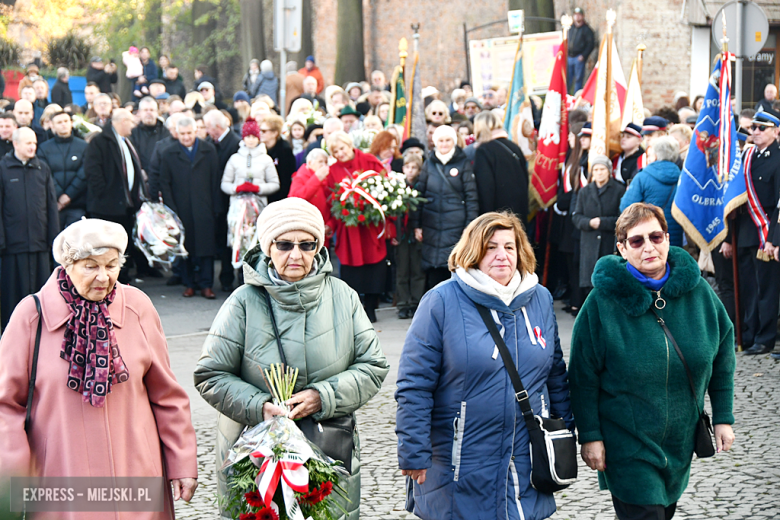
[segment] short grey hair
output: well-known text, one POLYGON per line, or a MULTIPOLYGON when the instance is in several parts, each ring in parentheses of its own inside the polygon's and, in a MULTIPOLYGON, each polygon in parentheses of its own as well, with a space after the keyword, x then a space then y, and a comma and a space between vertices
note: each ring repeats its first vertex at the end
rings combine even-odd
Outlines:
POLYGON ((313 81, 316 85, 317 83, 317 79, 312 76, 308 76, 302 81, 305 83, 310 83, 313 81))
POLYGON ((99 256, 108 252, 112 249, 116 250, 119 254, 118 255, 119 266, 121 269, 124 265, 127 257, 121 253, 117 248, 107 247, 94 248, 89 244, 85 244, 80 248, 72 248, 63 254, 62 260, 63 260, 62 266, 67 270, 80 260, 86 259, 92 256, 99 256))
POLYGON ((675 163, 679 158, 680 151, 679 144, 675 138, 670 136, 664 136, 655 140, 652 145, 654 151, 658 161, 669 161, 675 163))
POLYGON ((139 101, 138 106, 140 109, 142 105, 153 105, 156 109, 158 106, 157 101, 153 98, 150 96, 145 96, 139 101))
POLYGON ((327 161, 328 157, 329 157, 327 153, 323 149, 319 148, 315 148, 309 152, 306 158, 306 162, 307 166, 314 162, 315 160, 320 159, 327 161))
POLYGON ((171 115, 166 119, 165 124, 165 125, 168 130, 173 129, 175 129, 176 124, 178 120, 186 116, 185 115, 179 112, 171 115))
POLYGON ((183 128, 196 127, 196 123, 194 119, 190 117, 183 117, 176 122, 175 126, 177 134, 183 128))
POLYGON ((22 133, 27 133, 32 132, 33 136, 35 136, 37 141, 37 136, 31 128, 27 127, 18 127, 13 131, 12 136, 12 142, 17 142, 21 139, 22 133))
POLYGON ((68 68, 64 67, 59 67, 57 70, 56 76, 58 80, 60 80, 68 76, 69 76, 69 72, 68 68))
POLYGON ((210 110, 203 116, 204 124, 209 125, 216 126, 222 128, 226 128, 229 126, 229 122, 227 118, 221 111, 217 110, 210 110))

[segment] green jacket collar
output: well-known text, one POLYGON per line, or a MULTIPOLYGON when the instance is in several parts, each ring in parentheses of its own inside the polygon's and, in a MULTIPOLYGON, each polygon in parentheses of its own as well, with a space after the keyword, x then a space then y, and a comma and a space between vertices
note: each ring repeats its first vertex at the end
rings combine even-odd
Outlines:
MULTIPOLYGON (((601 258, 597 263, 592 278, 593 287, 603 292, 610 298, 615 300, 629 316, 640 316, 646 312, 656 299, 653 293, 642 285, 626 268, 626 260, 615 254, 601 258)), ((702 280, 697 262, 683 249, 672 245, 667 259, 670 266, 670 273, 669 278, 661 291, 664 298, 675 299, 692 290, 702 280)))
POLYGON ((329 260, 328 250, 323 247, 316 257, 318 270, 315 275, 309 276, 298 282, 283 286, 275 285, 268 274, 268 268, 271 262, 271 258, 265 255, 258 245, 247 253, 244 258, 243 268, 244 278, 246 284, 265 288, 282 309, 294 311, 305 311, 316 306, 319 302, 325 287, 324 280, 332 273, 332 265, 329 260))

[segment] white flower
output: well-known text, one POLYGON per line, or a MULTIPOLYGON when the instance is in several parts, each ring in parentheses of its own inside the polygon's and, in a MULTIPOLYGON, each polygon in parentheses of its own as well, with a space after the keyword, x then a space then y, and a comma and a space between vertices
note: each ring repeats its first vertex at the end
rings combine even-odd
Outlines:
POLYGON ((391 185, 389 188, 388 186, 388 191, 389 193, 393 193, 394 191, 394 189, 391 185))
POLYGON ((412 190, 411 193, 412 197, 418 197, 418 191, 416 190, 412 190))
POLYGON ((388 206, 386 205, 382 205, 381 207, 383 211, 387 211, 388 210, 388 206))
POLYGON ((411 194, 412 192, 412 188, 408 186, 407 186, 405 190, 407 194, 411 194))

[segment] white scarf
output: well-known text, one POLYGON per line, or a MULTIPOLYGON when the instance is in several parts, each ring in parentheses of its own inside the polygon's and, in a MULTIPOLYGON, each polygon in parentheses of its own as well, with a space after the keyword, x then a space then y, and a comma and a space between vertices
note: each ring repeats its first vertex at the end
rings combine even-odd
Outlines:
POLYGON ((456 147, 454 145, 453 148, 446 154, 442 154, 438 151, 434 151, 437 158, 441 161, 442 165, 446 165, 452 158, 454 155, 456 151, 456 147))
POLYGON ((501 284, 480 270, 472 268, 468 269, 457 267, 456 273, 467 285, 485 294, 499 298, 503 302, 508 306, 517 296, 529 290, 538 284, 538 276, 534 273, 527 274, 523 278, 517 270, 509 283, 505 286, 501 284))

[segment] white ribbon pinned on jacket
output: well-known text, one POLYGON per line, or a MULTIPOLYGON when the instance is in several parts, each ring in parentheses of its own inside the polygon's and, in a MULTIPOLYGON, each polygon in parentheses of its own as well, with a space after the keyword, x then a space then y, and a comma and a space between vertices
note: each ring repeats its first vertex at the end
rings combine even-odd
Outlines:
POLYGON ((281 481, 282 493, 288 518, 292 520, 304 520, 300 507, 293 492, 308 493, 309 473, 304 464, 309 458, 308 454, 287 453, 278 459, 274 455, 272 450, 265 446, 260 446, 257 451, 251 454, 253 463, 261 468, 257 478, 258 491, 267 507, 272 507, 274 494, 281 481))
POLYGON ((344 191, 340 197, 340 201, 343 203, 348 197, 354 193, 356 193, 367 201, 378 210, 382 218, 383 228, 381 232, 376 238, 380 238, 385 234, 386 228, 386 219, 385 214, 381 204, 362 187, 360 185, 361 182, 373 176, 379 176, 378 173, 372 170, 368 170, 359 175, 358 177, 350 179, 345 178, 339 183, 344 187, 344 191))

